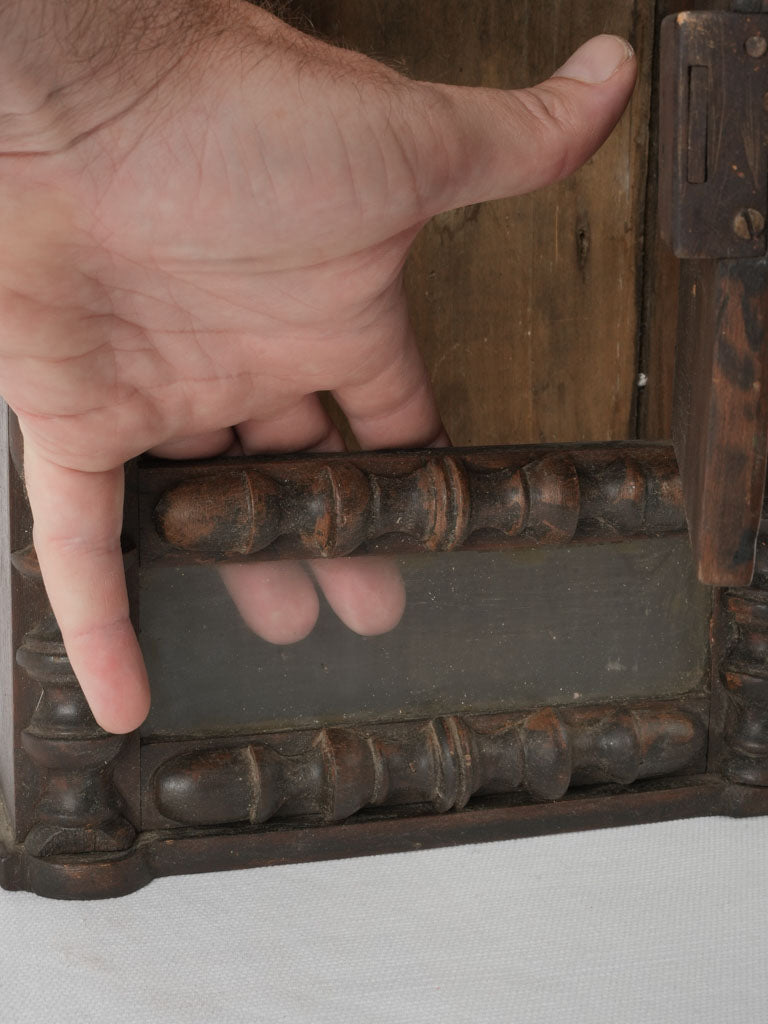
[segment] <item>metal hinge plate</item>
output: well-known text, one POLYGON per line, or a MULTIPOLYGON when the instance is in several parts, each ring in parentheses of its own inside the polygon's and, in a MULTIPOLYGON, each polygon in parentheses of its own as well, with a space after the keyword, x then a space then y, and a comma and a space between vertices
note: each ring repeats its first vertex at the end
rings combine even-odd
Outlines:
POLYGON ((768 215, 768 15, 700 11, 682 13, 665 18, 661 31, 660 144, 660 215, 662 235, 680 258, 754 258, 766 254, 765 222, 768 215))

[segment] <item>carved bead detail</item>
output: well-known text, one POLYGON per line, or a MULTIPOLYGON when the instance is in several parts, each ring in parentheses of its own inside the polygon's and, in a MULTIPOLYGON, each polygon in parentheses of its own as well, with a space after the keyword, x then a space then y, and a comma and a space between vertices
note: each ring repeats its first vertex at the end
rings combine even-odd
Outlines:
POLYGON ((135 830, 121 815, 121 802, 112 782, 112 764, 126 741, 126 736, 106 734, 95 722, 75 676, 72 672, 56 622, 51 614, 27 634, 17 653, 17 662, 42 688, 41 696, 29 725, 22 733, 22 747, 43 771, 43 794, 35 809, 36 823, 25 838, 25 851, 35 856, 126 850, 134 840, 135 830))
POLYGON ((142 559, 170 562, 266 558, 332 557, 354 553, 424 551, 566 543, 573 540, 652 535, 683 530, 682 498, 671 446, 634 446, 590 445, 571 449, 521 448, 311 456, 286 460, 231 459, 225 468, 204 463, 148 464, 142 473, 149 483, 143 499, 156 529, 143 539, 142 559))
POLYGON ((757 575, 757 584, 748 589, 726 591, 723 598, 726 639, 724 656, 720 666, 720 679, 726 695, 727 706, 724 729, 724 754, 721 767, 724 775, 734 781, 749 785, 768 786, 768 605, 766 591, 759 589, 763 579, 757 575))
POLYGON ((152 789, 157 810, 169 821, 200 826, 246 821, 256 825, 276 817, 295 817, 332 822, 344 820, 364 808, 389 807, 436 813, 463 808, 473 796, 520 792, 538 801, 561 798, 571 785, 612 782, 627 784, 641 778, 703 769, 706 745, 706 700, 690 700, 683 704, 662 702, 635 707, 543 708, 526 715, 449 716, 426 721, 357 728, 338 727, 258 738, 238 746, 188 750, 161 763, 154 775, 152 789))

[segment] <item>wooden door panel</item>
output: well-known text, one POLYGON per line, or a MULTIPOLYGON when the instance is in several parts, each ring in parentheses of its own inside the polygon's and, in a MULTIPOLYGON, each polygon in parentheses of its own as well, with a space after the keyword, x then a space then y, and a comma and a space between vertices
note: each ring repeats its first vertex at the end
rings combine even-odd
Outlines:
POLYGON ((400 0, 302 0, 297 6, 324 36, 387 61, 417 79, 518 89, 548 77, 578 45, 602 31, 628 36, 640 60, 639 82, 628 111, 603 149, 569 180, 531 195, 452 211, 436 218, 419 237, 407 268, 407 285, 416 335, 431 371, 438 402, 454 445, 624 439, 635 436, 635 383, 651 81, 650 66, 653 35, 653 0, 444 0, 431 4, 400 0))

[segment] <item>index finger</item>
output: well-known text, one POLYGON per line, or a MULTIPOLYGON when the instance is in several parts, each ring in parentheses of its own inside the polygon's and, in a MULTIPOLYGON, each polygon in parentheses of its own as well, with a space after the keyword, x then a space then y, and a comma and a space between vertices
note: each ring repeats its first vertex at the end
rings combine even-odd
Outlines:
POLYGON ((131 623, 120 540, 123 511, 124 471, 122 466, 103 472, 84 472, 57 465, 27 444, 24 455, 24 477, 34 520, 33 540, 48 597, 59 626, 70 663, 98 724, 108 732, 125 733, 139 727, 149 711, 149 689, 147 675, 138 642, 131 623))

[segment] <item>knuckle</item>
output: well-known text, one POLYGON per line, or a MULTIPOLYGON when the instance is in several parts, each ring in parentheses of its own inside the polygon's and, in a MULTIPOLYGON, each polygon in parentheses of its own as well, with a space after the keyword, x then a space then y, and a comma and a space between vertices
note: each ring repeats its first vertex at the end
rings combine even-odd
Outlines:
POLYGON ((418 155, 418 179, 416 215, 429 217, 443 208, 443 196, 450 194, 457 184, 466 177, 471 162, 468 147, 464 145, 461 130, 463 105, 460 91, 455 87, 432 83, 411 83, 407 112, 414 152, 418 155))
POLYGON ((33 543, 40 554, 56 550, 60 556, 71 557, 84 557, 102 559, 110 559, 121 557, 121 547, 119 539, 112 536, 86 535, 45 528, 36 525, 33 529, 33 543))
POLYGON ((510 94, 517 106, 517 112, 523 127, 531 141, 538 147, 540 159, 548 164, 551 180, 559 180, 573 169, 573 142, 584 129, 576 106, 559 88, 551 88, 547 82, 539 86, 510 94))
POLYGON ((541 130, 548 132, 555 131, 567 137, 578 131, 581 120, 576 106, 563 89, 554 87, 549 83, 544 83, 536 87, 525 89, 513 94, 517 97, 535 124, 539 125, 541 130))

